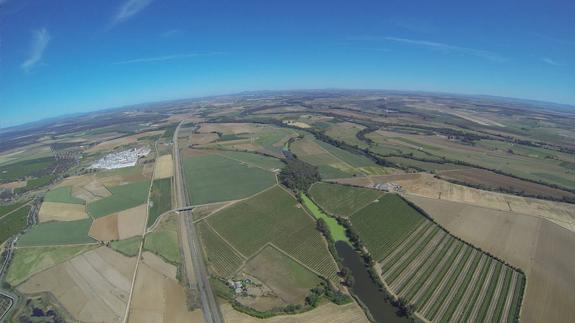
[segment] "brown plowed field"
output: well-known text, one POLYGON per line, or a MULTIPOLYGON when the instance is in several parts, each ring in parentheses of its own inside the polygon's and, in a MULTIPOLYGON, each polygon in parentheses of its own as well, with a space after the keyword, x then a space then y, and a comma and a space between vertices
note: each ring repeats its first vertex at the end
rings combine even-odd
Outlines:
POLYGON ((575 198, 575 194, 543 185, 495 173, 487 170, 479 169, 461 169, 459 170, 451 170, 439 172, 440 177, 481 186, 490 189, 497 189, 501 188, 517 192, 523 192, 529 195, 538 196, 543 196, 560 199, 564 197, 575 198))
POLYGON ((565 322, 575 316, 575 288, 575 258, 572 253, 575 248, 575 234, 542 218, 501 211, 454 202, 432 199, 410 195, 409 199, 430 214, 436 221, 458 237, 522 269, 527 275, 527 285, 521 315, 521 322, 565 322))
POLYGON ((146 218, 146 204, 142 204, 142 205, 113 214, 98 218, 94 220, 90 229, 89 235, 95 239, 102 241, 121 240, 140 235, 144 233, 146 218))

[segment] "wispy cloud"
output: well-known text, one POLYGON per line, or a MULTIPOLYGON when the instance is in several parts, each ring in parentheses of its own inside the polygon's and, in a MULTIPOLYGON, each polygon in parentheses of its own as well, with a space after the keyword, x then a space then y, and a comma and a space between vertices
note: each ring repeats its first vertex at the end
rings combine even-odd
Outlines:
POLYGON ((441 52, 445 54, 455 54, 460 55, 473 56, 495 62, 503 62, 507 61, 507 59, 496 53, 489 51, 458 46, 444 43, 436 42, 425 40, 417 40, 404 38, 394 37, 382 37, 383 40, 417 46, 441 52))
POLYGON ((127 0, 118 8, 116 13, 113 17, 112 21, 112 25, 114 25, 125 21, 134 16, 143 10, 151 4, 153 0, 127 0))
POLYGON ((564 66, 564 64, 558 62, 550 58, 544 57, 540 58, 541 61, 547 64, 555 66, 564 66))
POLYGON ((41 61, 45 51, 51 39, 51 35, 46 28, 42 28, 33 32, 33 36, 31 41, 31 45, 30 52, 27 59, 21 64, 21 67, 25 72, 29 72, 41 61))
POLYGON ((114 61, 113 65, 119 65, 132 64, 143 63, 158 62, 174 60, 186 59, 204 56, 211 56, 224 54, 219 52, 210 52, 208 53, 197 53, 181 54, 177 54, 162 56, 151 57, 139 58, 121 61, 115 62, 114 61))
POLYGON ((168 38, 173 37, 179 35, 183 33, 183 31, 179 29, 170 29, 172 30, 168 30, 160 34, 161 37, 164 38, 168 38))

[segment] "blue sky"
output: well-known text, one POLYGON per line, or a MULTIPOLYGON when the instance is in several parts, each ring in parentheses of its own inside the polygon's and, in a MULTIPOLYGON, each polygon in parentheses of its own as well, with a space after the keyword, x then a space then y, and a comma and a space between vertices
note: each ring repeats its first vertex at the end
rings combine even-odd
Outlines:
POLYGON ((488 94, 575 104, 575 1, 500 1, 370 1, 354 0, 309 1, 129 0, 108 1, 66 0, 0 0, 0 128, 47 117, 157 100, 232 93, 247 90, 321 88, 369 88, 437 91, 473 94, 488 94))

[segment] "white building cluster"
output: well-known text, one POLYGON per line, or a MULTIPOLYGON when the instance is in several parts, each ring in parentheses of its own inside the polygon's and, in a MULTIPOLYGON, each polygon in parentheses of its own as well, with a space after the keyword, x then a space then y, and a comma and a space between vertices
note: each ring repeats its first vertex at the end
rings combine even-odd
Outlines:
POLYGON ((151 149, 147 147, 136 147, 138 148, 133 148, 123 151, 109 154, 98 160, 90 166, 90 168, 101 169, 115 169, 127 167, 135 166, 137 162, 140 157, 144 157, 150 153, 151 149))

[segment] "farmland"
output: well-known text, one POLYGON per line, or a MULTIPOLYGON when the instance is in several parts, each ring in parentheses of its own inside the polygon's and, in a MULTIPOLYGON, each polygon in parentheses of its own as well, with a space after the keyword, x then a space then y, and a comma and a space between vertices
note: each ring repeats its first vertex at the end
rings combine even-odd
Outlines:
POLYGON ((187 182, 188 189, 192 203, 195 205, 245 198, 269 187, 276 183, 275 175, 271 172, 257 167, 250 166, 232 159, 213 154, 195 156, 184 159, 183 164, 187 182))
POLYGON ((310 195, 324 210, 332 214, 343 217, 348 217, 358 210, 379 198, 383 193, 377 190, 360 188, 321 182, 313 185, 310 189, 310 195))
POLYGON ((151 205, 148 212, 149 218, 148 216, 147 226, 149 227, 154 224, 158 217, 162 214, 172 209, 172 180, 169 176, 168 178, 157 179, 153 181, 153 182, 150 194, 150 199, 151 205))
POLYGON ((91 224, 91 219, 84 219, 86 220, 81 220, 62 222, 49 222, 36 225, 30 228, 18 241, 18 246, 40 246, 59 245, 82 244, 93 243, 96 241, 88 236, 88 234, 91 224))
POLYGON ((351 219, 353 226, 377 262, 376 268, 390 291, 414 305, 418 315, 432 321, 494 321, 515 322, 525 280, 524 274, 494 258, 455 238, 427 219, 396 195, 386 194, 379 201, 364 208, 353 215, 351 219))
POLYGON ((18 285, 33 275, 44 270, 61 263, 78 255, 96 247, 95 245, 83 245, 79 246, 53 247, 43 247, 21 248, 16 249, 13 259, 6 276, 6 281, 14 286, 18 285))
POLYGON ((306 195, 302 193, 301 197, 303 204, 316 219, 323 219, 327 225, 332 239, 334 242, 339 241, 348 241, 344 227, 338 223, 336 219, 331 217, 326 214, 306 195))
POLYGON ((167 218, 159 225, 157 229, 152 232, 147 234, 144 241, 144 249, 152 252, 158 255, 168 262, 174 264, 178 264, 181 262, 181 258, 178 238, 177 219, 173 216, 168 218, 167 218))
POLYGON ((209 217, 205 221, 224 239, 234 247, 244 257, 251 257, 267 244, 271 243, 294 258, 328 279, 334 279, 337 268, 320 234, 315 228, 314 220, 309 216, 297 205, 297 201, 284 190, 277 186, 249 199, 237 203, 209 217))
POLYGON ((141 204, 146 203, 148 195, 149 185, 149 181, 145 180, 132 183, 111 187, 108 188, 112 195, 98 200, 88 204, 87 207, 89 214, 94 217, 100 217, 137 206, 141 204))
POLYGON ((46 202, 67 203, 76 204, 85 204, 84 200, 72 196, 72 187, 69 186, 65 187, 59 187, 51 190, 45 195, 44 200, 46 202))
POLYGON ((115 250, 126 256, 131 257, 136 256, 139 250, 142 238, 139 236, 134 237, 122 240, 114 241, 110 242, 110 247, 115 250))
POLYGON ((206 251, 207 259, 213 271, 219 276, 224 277, 231 277, 235 272, 243 263, 245 258, 233 250, 231 246, 227 244, 224 240, 220 238, 206 222, 202 221, 196 226, 198 226, 203 245, 206 251))
POLYGON ((25 229, 27 225, 27 219, 30 208, 29 206, 24 206, 7 214, 0 218, 0 244, 9 239, 9 238, 25 229))

